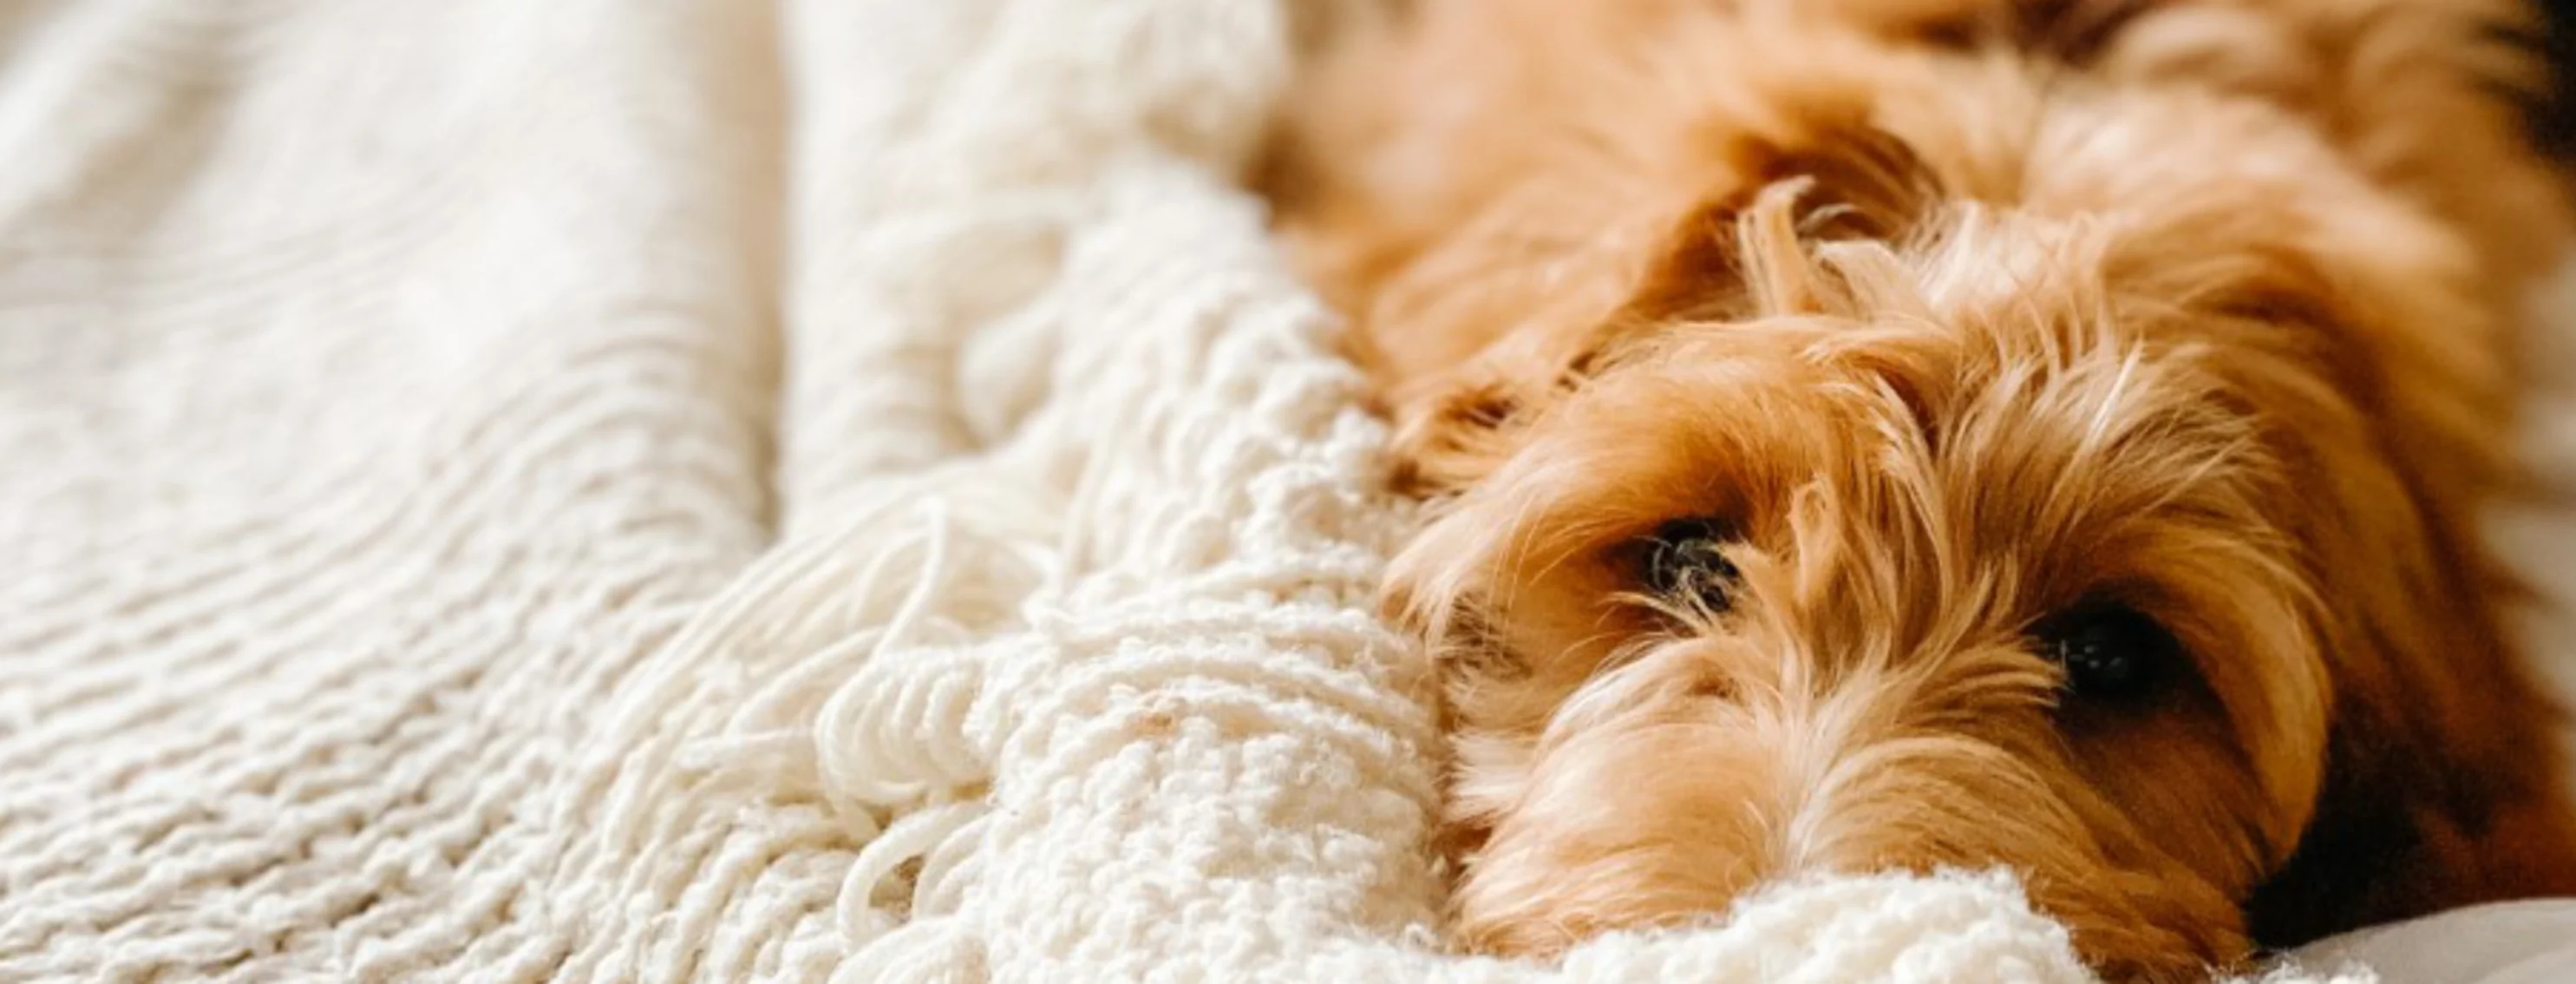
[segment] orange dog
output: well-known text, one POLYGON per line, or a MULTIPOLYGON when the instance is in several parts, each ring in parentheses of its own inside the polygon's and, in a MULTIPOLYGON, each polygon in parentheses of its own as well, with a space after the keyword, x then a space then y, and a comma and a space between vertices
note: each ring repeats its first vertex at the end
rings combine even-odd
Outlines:
POLYGON ((1704 918, 1760 882, 1831 870, 2010 865, 2099 967, 2123 979, 2197 976, 2267 945, 2469 902, 2576 890, 2576 826, 2554 738, 2558 717, 2498 619, 2509 586, 2474 534, 2477 506, 2510 484, 2511 344, 2526 287, 2557 261, 2570 209, 2503 91, 2538 85, 2537 66, 2509 41, 2529 13, 2509 0, 1423 0, 1326 44, 1296 102, 1267 183, 1301 263, 1354 321, 1361 358, 1381 378, 1410 477, 1441 506, 1390 573, 1392 602, 1442 653, 1450 682, 1460 934, 1475 949, 1545 955, 1599 930, 1704 918))

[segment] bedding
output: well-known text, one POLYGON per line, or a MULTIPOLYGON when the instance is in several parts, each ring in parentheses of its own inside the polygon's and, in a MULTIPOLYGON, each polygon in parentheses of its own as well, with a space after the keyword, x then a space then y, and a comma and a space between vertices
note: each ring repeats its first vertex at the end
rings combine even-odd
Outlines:
MULTIPOLYGON (((1423 659, 1372 614, 1370 592, 1410 508, 1381 493, 1380 432, 1331 346, 1335 323, 1285 272, 1240 181, 1298 42, 1334 3, 1179 0, 549 0, 24 1, 0 11, 0 439, 0 979, 1890 981, 2087 981, 2063 937, 2002 873, 1847 878, 1775 888, 1715 926, 1599 939, 1552 968, 1444 955, 1437 934, 1440 876, 1424 849, 1437 750, 1423 659)), ((2368 980, 2364 959, 2437 979, 2462 931, 2448 923, 2317 951, 2278 980, 2368 980)), ((2499 532, 2544 555, 2565 524, 2537 511, 2499 532)), ((2495 915, 2498 939, 2564 923, 2495 915)), ((2576 443, 2542 432, 2534 446, 2576 463, 2576 443)))

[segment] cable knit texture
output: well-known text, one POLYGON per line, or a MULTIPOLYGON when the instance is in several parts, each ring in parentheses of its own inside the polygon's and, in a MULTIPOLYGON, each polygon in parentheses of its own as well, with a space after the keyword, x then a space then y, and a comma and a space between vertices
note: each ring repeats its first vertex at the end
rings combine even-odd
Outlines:
POLYGON ((20 0, 0 8, 0 682, 0 979, 1085 981, 2088 981, 2058 928, 2000 874, 1849 878, 1775 888, 1714 926, 1600 939, 1550 967, 1441 954, 1438 875, 1422 845, 1436 794, 1425 663, 1370 612, 1377 572, 1410 516, 1379 490, 1381 432, 1330 346, 1333 323, 1281 269, 1255 202, 1236 189, 1310 3, 1293 0, 241 0, 20 0))

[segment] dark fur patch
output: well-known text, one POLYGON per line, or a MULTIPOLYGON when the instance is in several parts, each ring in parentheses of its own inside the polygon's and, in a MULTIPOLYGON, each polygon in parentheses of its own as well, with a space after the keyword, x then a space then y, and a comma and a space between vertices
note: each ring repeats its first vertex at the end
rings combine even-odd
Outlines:
POLYGON ((2521 104, 2532 144, 2545 155, 2562 162, 2576 162, 2576 0, 2529 0, 2527 7, 2532 14, 2528 23, 2487 25, 2481 33, 2485 41, 2519 48, 2537 58, 2547 75, 2536 89, 2525 80, 2498 80, 2494 88, 2498 95, 2521 104))
POLYGON ((2540 21, 2538 37, 2530 40, 2537 46, 2551 77, 2545 89, 2532 99, 2529 113, 2533 138, 2543 151, 2562 161, 2576 161, 2576 0, 2534 0, 2533 6, 2540 21))
POLYGON ((1921 25, 1921 39, 1939 46, 1962 49, 2001 47, 2019 51, 2041 53, 2070 65, 2081 65, 2093 59, 2120 29, 2151 6, 2150 0, 2026 0, 1999 8, 1985 8, 1951 19, 1921 25))

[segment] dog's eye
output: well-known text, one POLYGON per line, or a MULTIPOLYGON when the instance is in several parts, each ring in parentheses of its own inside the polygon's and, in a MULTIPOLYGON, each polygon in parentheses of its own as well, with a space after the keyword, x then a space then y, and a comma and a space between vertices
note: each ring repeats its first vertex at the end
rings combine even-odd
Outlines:
POLYGON ((2067 691, 2076 696, 2099 699, 2135 698, 2152 690, 2170 673, 2181 648, 2177 640, 2154 619, 2125 605, 2090 604, 2054 616, 2035 627, 2034 634, 2042 655, 2061 665, 2067 691))
POLYGON ((1692 518, 1668 521, 1659 526, 1645 545, 1644 580, 1652 592, 1669 599, 1692 599, 1710 611, 1724 611, 1728 605, 1728 593, 1739 574, 1735 565, 1724 557, 1721 549, 1736 537, 1732 525, 1712 518, 1692 518))

